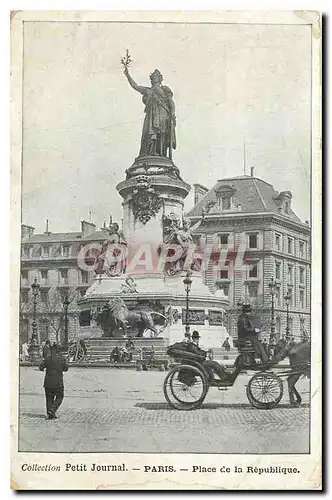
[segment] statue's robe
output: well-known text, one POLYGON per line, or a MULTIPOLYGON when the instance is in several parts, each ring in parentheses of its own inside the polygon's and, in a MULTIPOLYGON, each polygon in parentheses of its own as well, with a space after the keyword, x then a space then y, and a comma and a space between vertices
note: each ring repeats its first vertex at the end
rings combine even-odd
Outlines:
POLYGON ((172 107, 173 103, 172 99, 173 95, 172 91, 166 86, 149 87, 143 88, 143 96, 142 100, 145 105, 145 116, 142 133, 140 155, 158 154, 163 156, 167 156, 167 150, 170 146, 176 150, 176 139, 174 126, 171 122, 172 107))

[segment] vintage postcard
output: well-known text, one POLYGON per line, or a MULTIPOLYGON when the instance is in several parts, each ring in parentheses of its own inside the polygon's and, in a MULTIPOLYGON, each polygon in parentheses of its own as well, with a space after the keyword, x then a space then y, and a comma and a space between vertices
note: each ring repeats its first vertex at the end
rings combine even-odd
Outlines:
POLYGON ((322 489, 321 424, 321 204, 321 14, 314 12, 115 11, 111 12, 16 11, 11 13, 11 146, 12 216, 11 435, 11 488, 19 490, 318 490, 322 489))

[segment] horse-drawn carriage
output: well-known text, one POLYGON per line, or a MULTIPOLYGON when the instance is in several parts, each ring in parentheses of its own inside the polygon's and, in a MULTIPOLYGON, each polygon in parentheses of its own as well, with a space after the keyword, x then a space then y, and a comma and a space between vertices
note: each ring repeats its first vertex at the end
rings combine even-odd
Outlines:
POLYGON ((310 347, 309 343, 298 344, 296 348, 285 350, 275 359, 265 365, 257 363, 255 359, 255 352, 250 341, 238 346, 239 354, 232 369, 220 366, 217 379, 206 361, 206 352, 198 348, 194 350, 190 349, 190 344, 181 343, 170 346, 168 353, 174 360, 176 364, 169 372, 165 379, 163 388, 166 401, 174 408, 180 410, 191 410, 199 408, 203 403, 210 387, 216 387, 220 390, 226 390, 233 386, 239 374, 244 371, 252 371, 256 372, 249 380, 246 390, 248 401, 255 407, 261 409, 271 409, 278 405, 283 395, 283 377, 287 378, 290 402, 294 406, 301 404, 301 398, 295 386, 301 375, 308 375, 309 371, 310 347), (279 362, 287 356, 290 362, 289 367, 278 369, 277 374, 273 370, 279 362))

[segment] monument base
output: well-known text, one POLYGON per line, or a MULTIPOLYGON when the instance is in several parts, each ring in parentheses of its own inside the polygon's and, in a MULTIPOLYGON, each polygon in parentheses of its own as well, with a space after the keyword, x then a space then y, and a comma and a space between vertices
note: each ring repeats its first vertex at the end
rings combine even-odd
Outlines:
MULTIPOLYGON (((156 327, 158 335, 148 329, 144 332, 143 337, 149 339, 163 338, 165 346, 184 339, 186 320, 186 295, 183 282, 185 272, 174 276, 166 276, 157 273, 153 274, 130 275, 136 290, 128 291, 127 287, 127 275, 115 278, 103 277, 95 280, 79 303, 81 309, 91 309, 95 316, 105 303, 115 297, 121 297, 130 311, 145 311, 157 314, 153 316, 157 321, 156 327)), ((189 315, 190 333, 197 329, 201 336, 201 344, 203 348, 220 347, 228 335, 227 330, 227 318, 228 298, 220 294, 212 295, 208 287, 203 283, 202 276, 198 273, 191 276, 192 282, 189 300, 189 315)), ((81 327, 81 336, 93 338, 99 337, 104 339, 101 327, 95 323, 89 327, 81 327)), ((135 337, 138 331, 128 328, 128 337, 135 337)), ((116 337, 121 338, 121 330, 113 333, 116 337)))

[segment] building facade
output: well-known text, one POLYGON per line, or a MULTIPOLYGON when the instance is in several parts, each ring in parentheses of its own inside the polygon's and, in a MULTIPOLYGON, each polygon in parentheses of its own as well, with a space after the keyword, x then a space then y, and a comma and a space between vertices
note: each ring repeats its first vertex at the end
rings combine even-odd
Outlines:
POLYGON ((36 313, 37 331, 39 342, 44 342, 47 338, 52 341, 63 342, 64 336, 64 310, 63 301, 67 296, 70 303, 68 309, 68 336, 70 341, 77 337, 80 327, 79 320, 80 312, 76 301, 84 295, 94 278, 93 263, 96 252, 108 234, 104 228, 96 232, 96 226, 90 222, 81 221, 81 232, 53 233, 47 231, 41 234, 35 234, 33 226, 22 225, 21 253, 20 317, 20 344, 30 339, 32 333, 33 311, 33 294, 31 286, 36 277, 39 288, 36 300, 36 313))
POLYGON ((311 276, 310 253, 311 231, 308 223, 303 223, 292 210, 292 195, 290 191, 278 193, 273 186, 253 176, 253 169, 251 176, 243 176, 220 180, 212 189, 208 190, 200 185, 195 185, 195 205, 187 215, 194 224, 201 221, 195 232, 195 238, 203 256, 205 281, 213 291, 221 289, 230 300, 229 319, 229 331, 233 338, 237 336, 237 319, 242 303, 251 303, 255 311, 255 316, 259 326, 268 336, 271 332, 272 324, 277 337, 281 337, 286 333, 287 321, 287 303, 285 296, 289 296, 288 325, 290 336, 299 339, 305 335, 310 335, 310 301, 311 276), (272 299, 270 286, 271 278, 276 282, 275 295, 272 299), (274 317, 272 320, 272 300, 274 304, 274 317))

